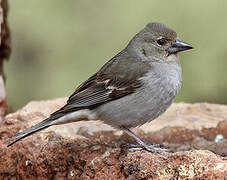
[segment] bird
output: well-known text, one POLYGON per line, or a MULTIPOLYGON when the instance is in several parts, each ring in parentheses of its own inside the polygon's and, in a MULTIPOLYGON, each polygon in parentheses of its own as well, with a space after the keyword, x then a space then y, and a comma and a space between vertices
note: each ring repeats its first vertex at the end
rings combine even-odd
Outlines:
POLYGON ((155 22, 150 22, 144 28, 131 39, 125 48, 101 67, 99 71, 94 74, 78 87, 72 95, 68 99, 66 104, 47 118, 38 124, 19 133, 9 139, 8 147, 12 145, 26 137, 51 126, 81 121, 98 120, 115 128, 121 130, 136 140, 137 146, 151 152, 159 152, 168 151, 168 149, 160 148, 155 145, 147 143, 134 133, 130 128, 138 127, 155 119, 167 110, 174 100, 181 87, 182 81, 182 72, 179 57, 179 52, 191 49, 193 49, 193 46, 179 39, 175 31, 163 24, 155 22))

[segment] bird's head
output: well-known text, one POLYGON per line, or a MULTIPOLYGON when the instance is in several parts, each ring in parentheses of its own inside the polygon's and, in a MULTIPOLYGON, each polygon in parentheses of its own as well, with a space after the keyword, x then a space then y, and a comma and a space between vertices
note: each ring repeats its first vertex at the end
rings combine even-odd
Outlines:
POLYGON ((141 57, 143 59, 155 61, 164 61, 177 60, 176 55, 177 57, 178 52, 183 51, 194 48, 189 44, 180 40, 177 36, 176 32, 173 30, 162 24, 158 23, 148 23, 145 28, 140 31, 130 42, 127 48, 134 54, 141 57), (173 58, 169 57, 171 56, 175 57, 173 58))

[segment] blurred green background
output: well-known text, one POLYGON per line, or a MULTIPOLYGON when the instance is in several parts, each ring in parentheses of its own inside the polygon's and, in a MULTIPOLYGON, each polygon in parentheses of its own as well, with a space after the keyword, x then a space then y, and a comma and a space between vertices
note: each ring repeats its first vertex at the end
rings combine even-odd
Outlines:
POLYGON ((126 46, 129 40, 149 22, 154 21, 164 23, 177 31, 179 38, 193 45, 196 49, 185 52, 180 55, 183 71, 183 87, 176 101, 196 102, 227 103, 227 19, 227 0, 209 1, 203 1, 193 0, 189 1, 175 0, 168 1, 152 0, 72 0, 35 0, 37 1, 25 0, 16 1, 10 0, 9 22, 12 36, 12 54, 9 62, 5 63, 5 69, 7 80, 6 85, 9 105, 15 110, 23 106, 28 102, 34 100, 43 100, 52 98, 69 96, 79 84, 85 80, 99 69, 103 64, 126 46))

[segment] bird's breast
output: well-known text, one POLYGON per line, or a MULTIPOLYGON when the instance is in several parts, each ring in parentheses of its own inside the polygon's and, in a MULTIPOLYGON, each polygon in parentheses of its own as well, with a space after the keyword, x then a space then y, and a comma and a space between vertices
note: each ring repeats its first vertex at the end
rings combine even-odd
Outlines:
POLYGON ((176 96, 176 95, 179 91, 181 87, 182 77, 182 73, 180 64, 176 63, 172 64, 162 63, 154 63, 150 71, 146 72, 148 73, 140 80, 145 84, 144 89, 148 89, 146 90, 151 92, 149 94, 155 95, 154 94, 161 96, 167 97, 176 96))
POLYGON ((153 117, 148 120, 152 120, 162 114, 171 104, 175 98, 181 87, 181 68, 179 64, 158 64, 153 67, 146 75, 146 76, 141 79, 144 83, 144 87, 139 91, 138 92, 137 96, 143 99, 144 99, 143 107, 145 107, 143 113, 146 117, 153 117))

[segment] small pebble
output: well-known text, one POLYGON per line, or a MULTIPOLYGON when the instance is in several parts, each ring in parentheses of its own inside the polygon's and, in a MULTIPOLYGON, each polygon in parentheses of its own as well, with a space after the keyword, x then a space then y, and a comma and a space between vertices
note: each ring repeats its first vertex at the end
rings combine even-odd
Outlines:
POLYGON ((74 171, 73 170, 71 171, 70 172, 71 177, 75 176, 74 175, 74 171))
POLYGON ((215 141, 217 143, 224 139, 223 135, 222 134, 218 134, 215 138, 214 142, 215 141))

